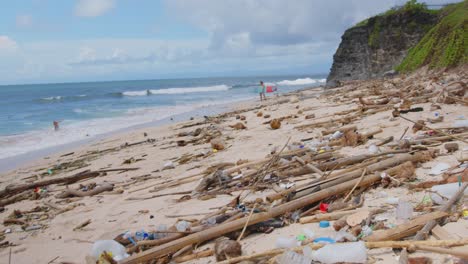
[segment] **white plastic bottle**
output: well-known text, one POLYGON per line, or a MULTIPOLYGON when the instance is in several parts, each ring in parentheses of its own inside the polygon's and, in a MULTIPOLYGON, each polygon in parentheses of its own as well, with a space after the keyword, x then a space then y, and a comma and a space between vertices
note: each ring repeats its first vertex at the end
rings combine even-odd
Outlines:
MULTIPOLYGON (((459 183, 448 183, 450 184, 436 185, 431 188, 432 193, 431 194, 431 198, 435 203, 440 205, 445 204, 447 200, 444 201, 439 195, 443 196, 444 198, 449 199, 454 195, 456 194, 456 193, 459 189, 460 188, 459 183)), ((464 190, 464 194, 467 195, 468 193, 468 188, 464 190)))
POLYGON ((313 253, 313 259, 322 263, 329 264, 341 262, 354 263, 366 263, 367 259, 367 249, 364 242, 360 241, 361 242, 355 242, 335 244, 329 244, 319 249, 313 253))

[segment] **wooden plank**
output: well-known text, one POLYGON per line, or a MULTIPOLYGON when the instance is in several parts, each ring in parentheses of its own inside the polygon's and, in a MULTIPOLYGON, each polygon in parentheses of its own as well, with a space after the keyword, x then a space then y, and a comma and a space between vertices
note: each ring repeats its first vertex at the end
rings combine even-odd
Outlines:
POLYGON ((453 240, 458 238, 456 237, 450 233, 444 228, 437 224, 432 230, 432 235, 439 240, 453 240))

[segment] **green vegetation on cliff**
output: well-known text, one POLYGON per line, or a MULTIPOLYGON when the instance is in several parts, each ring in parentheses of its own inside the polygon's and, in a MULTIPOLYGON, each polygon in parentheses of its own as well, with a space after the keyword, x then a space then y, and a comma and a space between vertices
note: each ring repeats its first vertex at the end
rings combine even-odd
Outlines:
POLYGON ((438 24, 428 31, 416 46, 410 49, 408 54, 400 65, 396 69, 402 72, 407 72, 412 71, 422 66, 429 65, 430 68, 450 67, 468 62, 467 48, 468 44, 468 0, 466 0, 460 3, 447 6, 440 11, 441 18, 438 24))
POLYGON ((437 14, 439 10, 434 10, 428 9, 426 5, 423 3, 419 3, 418 4, 416 0, 409 0, 409 1, 405 3, 405 5, 392 8, 389 10, 383 13, 381 13, 371 18, 368 18, 356 24, 354 27, 359 27, 368 25, 369 20, 373 18, 382 18, 388 16, 402 14, 407 13, 405 14, 418 13, 426 13, 437 14))

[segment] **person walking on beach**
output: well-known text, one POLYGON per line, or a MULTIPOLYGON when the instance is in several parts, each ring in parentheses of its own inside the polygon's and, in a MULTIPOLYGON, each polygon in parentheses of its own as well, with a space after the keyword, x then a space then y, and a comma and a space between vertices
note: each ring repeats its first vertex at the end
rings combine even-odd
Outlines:
POLYGON ((260 85, 258 89, 258 90, 260 97, 260 101, 266 100, 265 90, 265 86, 263 82, 264 81, 260 81, 260 85))

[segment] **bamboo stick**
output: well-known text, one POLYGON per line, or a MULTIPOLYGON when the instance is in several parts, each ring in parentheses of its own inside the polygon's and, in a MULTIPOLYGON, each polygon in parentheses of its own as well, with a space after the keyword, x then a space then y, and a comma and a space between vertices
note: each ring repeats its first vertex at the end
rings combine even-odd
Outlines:
POLYGON ((295 155, 294 160, 298 161, 301 165, 306 166, 309 171, 317 173, 321 176, 323 176, 323 172, 319 169, 311 164, 307 164, 302 158, 296 156, 295 155))
POLYGON ((418 245, 414 246, 418 249, 426 251, 433 252, 441 254, 447 254, 462 258, 463 259, 468 259, 468 251, 465 249, 458 250, 452 249, 448 249, 436 247, 420 245, 418 245))
MULTIPOLYGON (((352 210, 333 212, 329 213, 317 214, 312 216, 308 216, 300 218, 299 222, 302 224, 310 223, 314 222, 318 222, 326 220, 328 221, 337 220, 344 216, 350 215, 356 213, 360 211, 365 211, 364 209, 361 209, 357 210, 352 210)), ((386 210, 380 209, 370 211, 374 214, 376 214, 384 212, 386 210)))

